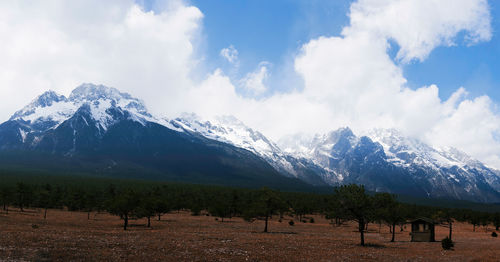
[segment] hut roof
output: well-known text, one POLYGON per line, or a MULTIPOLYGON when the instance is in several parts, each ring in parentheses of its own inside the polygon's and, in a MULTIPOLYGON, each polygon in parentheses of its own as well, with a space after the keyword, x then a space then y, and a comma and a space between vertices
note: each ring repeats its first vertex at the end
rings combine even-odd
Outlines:
POLYGON ((437 224, 437 221, 434 220, 429 218, 424 217, 420 217, 415 219, 409 222, 411 222, 411 223, 423 221, 424 222, 432 224, 437 224))

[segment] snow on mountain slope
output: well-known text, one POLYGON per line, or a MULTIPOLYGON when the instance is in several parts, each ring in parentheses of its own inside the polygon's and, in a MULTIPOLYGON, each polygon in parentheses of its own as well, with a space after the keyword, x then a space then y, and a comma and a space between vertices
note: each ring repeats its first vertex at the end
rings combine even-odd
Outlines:
POLYGON ((453 180, 458 183, 462 183, 469 192, 471 188, 476 186, 478 177, 484 178, 488 184, 500 192, 500 178, 495 170, 489 168, 479 161, 474 159, 458 149, 450 147, 440 148, 434 148, 416 139, 407 137, 400 132, 394 129, 376 129, 369 132, 368 136, 383 146, 389 161, 396 165, 407 168, 412 171, 417 168, 425 168, 433 170, 439 175, 449 180, 453 180))
POLYGON ((119 108, 128 112, 130 119, 143 124, 147 121, 154 122, 167 126, 173 129, 168 122, 154 117, 148 113, 142 101, 116 89, 101 85, 87 84, 81 85, 72 91, 69 97, 67 98, 52 91, 48 91, 36 98, 28 105, 13 115, 10 119, 12 121, 19 121, 23 123, 32 130, 28 131, 24 130, 21 132, 43 131, 55 128, 75 114, 82 106, 87 105, 89 106, 92 118, 96 121, 96 127, 104 131, 110 126, 114 124, 114 118, 110 111, 111 108, 119 108))
POLYGON ((291 176, 297 177, 297 173, 294 169, 293 165, 286 159, 286 156, 277 145, 269 140, 262 134, 248 127, 233 116, 220 116, 208 121, 204 121, 194 114, 184 114, 180 117, 169 121, 174 126, 178 126, 187 131, 198 133, 207 138, 230 144, 250 151, 260 156, 273 166, 277 170, 291 176))
MULTIPOLYGON (((324 135, 318 135, 310 137, 302 136, 280 140, 279 144, 286 152, 298 157, 307 158, 336 176, 337 180, 343 183, 362 183, 370 186, 372 190, 393 190, 410 184, 414 184, 415 194, 425 193, 429 196, 485 201, 489 198, 494 199, 500 199, 500 178, 497 171, 488 168, 480 162, 453 148, 444 148, 436 149, 416 139, 408 137, 393 129, 377 129, 370 132, 365 136, 355 136, 349 128, 342 128, 324 135)), ((334 177, 324 177, 325 181, 329 182, 336 181, 334 177)))
POLYGON ((368 133, 368 135, 372 140, 379 143, 383 146, 388 158, 388 160, 397 165, 404 167, 410 167, 415 164, 416 165, 425 166, 437 170, 445 168, 448 169, 453 167, 457 167, 464 170, 472 168, 479 169, 490 169, 479 161, 474 159, 458 149, 450 147, 438 148, 434 148, 416 139, 405 136, 400 132, 394 129, 375 129, 368 133))
POLYGON ((48 121, 52 123, 52 125, 56 125, 62 122, 68 118, 76 112, 77 108, 75 104, 71 102, 65 97, 59 95, 52 91, 48 91, 35 99, 29 104, 19 111, 16 112, 9 120, 19 120, 28 122, 30 124, 34 124, 38 122, 48 121))
POLYGON ((454 152, 435 149, 417 139, 406 137, 401 133, 394 129, 375 129, 368 133, 368 137, 382 145, 388 157, 388 160, 397 165, 405 167, 409 167, 413 164, 424 165, 434 169, 445 168, 449 168, 455 166, 462 168, 468 163, 463 162, 464 158, 460 159, 456 159, 454 152))
POLYGON ((345 175, 348 175, 345 170, 340 170, 334 162, 338 161, 343 159, 348 150, 353 148, 359 143, 360 139, 354 135, 350 129, 346 127, 321 135, 316 135, 312 136, 301 134, 293 135, 289 137, 285 137, 278 142, 285 152, 295 157, 306 159, 323 168, 327 173, 324 174, 323 179, 330 184, 336 184, 343 181, 345 175))
POLYGON ((284 152, 299 158, 304 158, 308 159, 312 158, 312 150, 314 147, 312 143, 315 137, 311 135, 302 133, 295 134, 283 137, 278 140, 277 143, 284 152))

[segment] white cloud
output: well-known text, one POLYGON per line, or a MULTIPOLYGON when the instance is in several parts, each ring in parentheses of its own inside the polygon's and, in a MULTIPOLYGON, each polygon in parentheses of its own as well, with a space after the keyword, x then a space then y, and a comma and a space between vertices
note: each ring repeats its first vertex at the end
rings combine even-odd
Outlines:
POLYGON ((269 76, 269 71, 268 67, 269 63, 265 62, 261 62, 258 67, 256 71, 250 72, 242 79, 240 81, 245 93, 252 96, 257 96, 263 94, 267 89, 265 83, 269 76))
POLYGON ((500 133, 500 117, 496 112, 495 106, 487 96, 482 96, 471 100, 466 99, 462 101, 450 112, 445 116, 428 132, 425 133, 425 138, 433 144, 444 147, 452 145, 458 148, 464 149, 480 159, 486 163, 498 168, 500 163, 500 144, 497 137, 500 133))
POLYGON ((454 41, 457 34, 462 31, 466 32, 465 40, 470 44, 491 39, 490 15, 487 0, 402 0, 398 1, 386 0, 359 0, 351 5, 350 14, 351 25, 343 30, 343 35, 353 35, 359 32, 369 32, 381 38, 394 39, 401 47, 396 57, 404 62, 408 62, 413 59, 424 60, 435 47, 455 45, 454 41))
POLYGON ((230 47, 224 48, 220 51, 220 56, 221 56, 229 62, 229 63, 234 64, 238 62, 238 50, 232 45, 228 46, 230 47))
POLYGON ((74 1, 50 0, 41 2, 25 1, 1 1, 0 6, 0 73, 0 97, 4 100, 0 104, 0 119, 5 120, 14 112, 43 91, 50 89, 66 95, 76 86, 84 82, 100 83, 118 88, 143 98, 154 111, 173 110, 177 107, 176 101, 182 90, 191 86, 190 75, 198 62, 193 56, 193 43, 197 37, 202 15, 196 7, 184 5, 181 1, 166 1, 162 10, 156 13, 144 11, 132 1, 100 1, 94 0, 74 1))

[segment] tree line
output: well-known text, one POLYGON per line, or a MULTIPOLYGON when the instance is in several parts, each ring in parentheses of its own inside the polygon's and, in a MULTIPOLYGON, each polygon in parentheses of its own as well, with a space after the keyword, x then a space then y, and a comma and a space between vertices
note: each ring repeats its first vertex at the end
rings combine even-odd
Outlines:
POLYGON ((204 211, 222 220, 239 217, 251 222, 257 220, 264 221, 264 233, 269 231, 269 220, 274 216, 282 220, 287 215, 291 215, 298 221, 304 222, 306 217, 313 214, 322 215, 338 226, 349 221, 356 221, 361 245, 365 245, 364 236, 369 223, 386 224, 392 233, 391 241, 395 241, 395 233, 398 227, 402 227, 407 221, 421 217, 432 218, 438 223, 449 228, 449 238, 452 238, 453 223, 457 221, 470 223, 475 232, 477 226, 487 227, 492 224, 498 230, 500 226, 500 213, 492 213, 461 209, 455 209, 423 206, 398 202, 394 195, 383 193, 370 194, 361 186, 352 184, 333 188, 331 194, 322 194, 291 192, 281 192, 267 188, 255 189, 232 188, 213 186, 171 184, 140 186, 109 184, 105 186, 89 185, 33 184, 18 182, 16 184, 0 186, 0 200, 4 213, 8 213, 11 206, 17 207, 22 211, 27 208, 38 208, 43 210, 43 217, 47 219, 49 209, 66 209, 70 211, 85 211, 89 220, 92 212, 108 212, 123 219, 123 229, 127 230, 130 219, 147 218, 147 226, 151 227, 153 219, 161 220, 162 216, 172 211, 188 210, 194 215, 199 215, 204 211))

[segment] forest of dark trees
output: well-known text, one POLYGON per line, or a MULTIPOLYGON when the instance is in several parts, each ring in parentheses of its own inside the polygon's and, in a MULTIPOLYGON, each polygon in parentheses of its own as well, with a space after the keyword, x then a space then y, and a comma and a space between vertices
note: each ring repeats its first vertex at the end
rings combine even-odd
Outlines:
POLYGON ((470 223, 473 230, 480 226, 493 225, 497 230, 500 226, 500 212, 476 211, 469 209, 433 207, 399 202, 393 194, 365 192, 364 186, 348 185, 332 188, 330 194, 291 192, 281 192, 267 188, 253 189, 167 183, 156 184, 152 183, 122 183, 113 181, 88 183, 34 180, 27 180, 22 182, 13 180, 0 184, 0 206, 7 215, 10 207, 15 207, 21 211, 30 208, 42 209, 45 220, 50 218, 50 209, 58 209, 87 212, 89 220, 92 212, 107 212, 123 219, 123 229, 127 230, 129 219, 146 218, 148 227, 168 213, 174 211, 187 210, 193 215, 199 215, 203 212, 216 217, 222 221, 239 216, 249 222, 262 221, 264 233, 272 230, 267 223, 273 217, 283 220, 285 215, 292 215, 295 222, 313 222, 307 219, 308 214, 322 215, 338 226, 349 221, 356 221, 361 245, 364 245, 364 233, 369 223, 384 224, 390 227, 394 242, 396 228, 415 218, 422 217, 432 218, 438 223, 449 228, 449 238, 452 239, 452 224, 456 221, 470 223))

